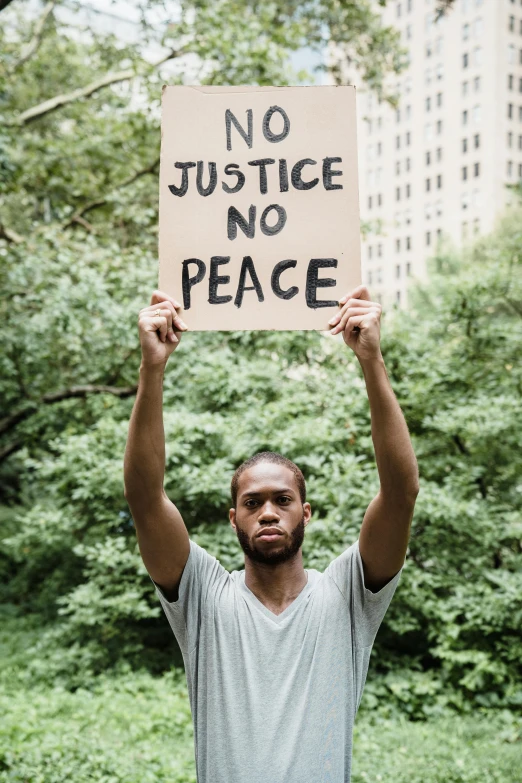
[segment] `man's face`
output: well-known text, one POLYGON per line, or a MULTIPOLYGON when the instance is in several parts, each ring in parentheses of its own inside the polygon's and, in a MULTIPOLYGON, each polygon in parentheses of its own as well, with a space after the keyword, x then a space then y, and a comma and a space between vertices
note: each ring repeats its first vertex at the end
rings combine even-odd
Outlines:
POLYGON ((288 468, 277 463, 262 462, 244 471, 240 477, 237 496, 236 509, 230 509, 230 521, 245 555, 255 562, 274 565, 292 559, 299 550, 304 540, 304 530, 311 517, 310 503, 301 503, 299 491, 294 473, 288 468), (267 538, 260 535, 272 528, 279 532, 278 537, 267 538))

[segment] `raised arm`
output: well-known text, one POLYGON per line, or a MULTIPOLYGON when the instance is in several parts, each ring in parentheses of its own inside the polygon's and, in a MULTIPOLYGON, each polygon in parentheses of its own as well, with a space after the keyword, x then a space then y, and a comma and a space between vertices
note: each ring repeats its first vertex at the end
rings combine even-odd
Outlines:
POLYGON ((125 495, 135 524, 140 552, 148 572, 152 578, 163 590, 168 600, 176 600, 179 583, 190 552, 189 536, 180 513, 164 492, 165 448, 162 407, 164 370, 169 357, 179 344, 181 333, 187 328, 175 310, 181 305, 161 291, 154 291, 150 305, 139 312, 139 331, 142 354, 138 392, 131 417, 124 461, 124 473, 125 495))
POLYGON ((341 311, 330 321, 332 334, 342 332, 345 342, 355 352, 363 370, 371 411, 372 436, 380 482, 380 491, 369 505, 363 520, 359 538, 359 549, 363 565, 366 587, 376 593, 403 567, 407 549, 416 498, 419 491, 418 468, 406 422, 389 381, 380 348, 380 326, 381 304, 371 301, 368 289, 361 285, 340 301, 341 311))

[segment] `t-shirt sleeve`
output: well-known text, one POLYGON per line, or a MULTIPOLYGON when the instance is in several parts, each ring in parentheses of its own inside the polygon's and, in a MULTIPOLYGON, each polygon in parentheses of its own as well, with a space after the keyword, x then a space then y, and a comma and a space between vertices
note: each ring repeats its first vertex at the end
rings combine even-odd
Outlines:
POLYGON ((180 580, 177 601, 168 601, 159 585, 151 578, 163 609, 182 652, 189 653, 193 651, 198 644, 201 620, 206 604, 216 587, 219 580, 229 574, 218 560, 197 544, 190 538, 190 552, 180 580))
POLYGON ((377 632, 384 617, 399 582, 402 569, 383 587, 375 594, 365 587, 363 565, 359 549, 359 540, 358 540, 331 562, 325 571, 334 582, 345 598, 351 611, 352 621, 352 633, 355 647, 368 647, 373 645, 377 632))

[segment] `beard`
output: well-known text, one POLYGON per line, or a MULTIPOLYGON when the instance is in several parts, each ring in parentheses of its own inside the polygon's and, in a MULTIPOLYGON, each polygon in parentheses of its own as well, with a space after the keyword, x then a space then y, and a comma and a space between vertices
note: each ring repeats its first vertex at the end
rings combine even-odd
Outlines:
POLYGON ((292 559, 296 555, 303 543, 305 531, 304 516, 291 533, 290 542, 282 548, 271 550, 267 548, 263 550, 257 548, 254 537, 252 546, 248 535, 239 525, 236 518, 236 532, 239 543, 244 552, 252 561, 268 565, 274 565, 282 563, 292 559))

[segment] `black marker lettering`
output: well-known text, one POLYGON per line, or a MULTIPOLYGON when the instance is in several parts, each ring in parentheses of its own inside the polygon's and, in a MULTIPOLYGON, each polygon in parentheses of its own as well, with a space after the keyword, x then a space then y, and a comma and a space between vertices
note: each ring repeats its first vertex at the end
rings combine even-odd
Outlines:
POLYGON ((264 116, 262 124, 263 133, 267 141, 274 143, 280 142, 288 136, 290 129, 290 122, 287 114, 280 106, 271 106, 264 116), (283 118, 284 124, 283 131, 278 134, 274 134, 270 129, 270 120, 275 112, 278 112, 283 118))
POLYGON ((280 192, 287 192, 289 188, 288 174, 287 161, 284 159, 279 159, 279 172, 280 188, 280 192))
POLYGON ((325 190, 330 190, 343 189, 343 184, 332 184, 332 176, 340 176, 344 173, 339 170, 332 170, 331 167, 332 163, 342 162, 342 157, 327 157, 323 159, 323 183, 325 190))
POLYGON ((318 287, 332 287, 336 285, 336 279, 328 278, 318 279, 318 270, 321 268, 337 268, 337 259, 331 258, 325 258, 323 259, 311 259, 308 267, 306 285, 306 303, 308 307, 315 309, 317 308, 338 306, 338 302, 334 300, 328 300, 318 301, 316 297, 318 287))
POLYGON ((247 114, 248 132, 246 133, 230 109, 227 109, 225 114, 227 145, 227 150, 231 151, 232 147, 231 142, 231 123, 233 123, 235 127, 249 148, 252 148, 253 140, 253 114, 252 109, 247 109, 247 114))
POLYGON ((234 303, 236 307, 240 308, 243 301, 244 292, 250 290, 255 290, 260 303, 264 301, 264 296, 251 256, 244 256, 242 263, 239 282, 236 297, 234 303), (253 284, 252 286, 245 286, 247 272, 249 273, 253 284))
POLYGON ((196 182, 198 193, 203 196, 211 195, 214 191, 217 183, 217 170, 215 162, 208 162, 209 172, 209 185, 205 188, 203 185, 203 175, 204 161, 197 161, 197 177, 196 182))
POLYGON ((224 171, 225 175, 235 175, 237 178, 237 184, 233 187, 229 187, 227 183, 222 182, 222 187, 225 192, 231 194, 238 192, 243 186, 245 182, 245 175, 239 169, 239 165, 234 163, 230 163, 225 166, 224 171))
POLYGON ((193 286, 202 281, 206 272, 206 266, 203 261, 197 258, 184 259, 182 263, 182 288, 184 308, 186 310, 190 309, 191 305, 191 296, 190 291, 193 286), (198 270, 195 276, 190 277, 188 268, 191 263, 197 266, 198 270))
POLYGON ((297 294, 299 290, 297 286, 293 286, 286 290, 281 289, 280 284, 280 277, 283 271, 289 268, 296 268, 297 260, 284 260, 277 263, 273 270, 271 280, 271 285, 273 293, 279 298, 284 300, 288 300, 292 298, 297 294))
POLYGON ((196 162, 177 162, 173 165, 178 169, 183 169, 181 186, 179 188, 174 185, 168 185, 169 189, 172 194, 181 197, 185 195, 188 189, 188 169, 196 166, 196 162))
POLYGON ((264 210, 260 219, 260 226, 262 233, 268 236, 272 236, 280 232, 283 228, 287 219, 287 215, 285 210, 282 206, 275 204, 271 204, 264 210), (278 221, 273 227, 267 226, 266 218, 271 210, 275 210, 278 215, 278 221))
POLYGON ((249 166, 259 166, 260 182, 260 190, 261 194, 267 194, 267 179, 266 166, 275 163, 275 159, 271 158, 265 158, 247 162, 249 166))
POLYGON ((238 210, 231 205, 228 210, 227 227, 228 240, 234 240, 237 235, 237 227, 239 226, 245 235, 249 238, 254 238, 255 232, 256 205, 251 205, 249 208, 249 216, 248 223, 238 210))
POLYGON ((223 264, 227 264, 230 260, 230 256, 225 257, 219 256, 213 256, 211 259, 211 263, 209 279, 209 295, 208 302, 211 304, 217 304, 226 303, 232 300, 232 295, 225 295, 217 296, 217 290, 219 284, 226 284, 230 282, 230 276, 219 276, 218 271, 218 267, 223 264))
POLYGON ((292 168, 291 177, 292 185, 298 190, 307 190, 311 189, 317 185, 320 179, 316 178, 308 182, 304 182, 301 177, 302 169, 305 165, 312 165, 316 164, 316 160, 306 158, 297 162, 292 168))

